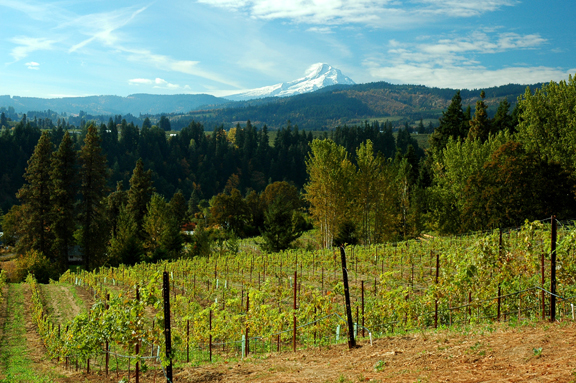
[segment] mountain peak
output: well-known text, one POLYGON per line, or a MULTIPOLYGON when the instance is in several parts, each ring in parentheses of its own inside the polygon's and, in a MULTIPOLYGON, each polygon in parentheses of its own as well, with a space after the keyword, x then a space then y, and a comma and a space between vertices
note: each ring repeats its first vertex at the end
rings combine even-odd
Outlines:
POLYGON ((245 92, 224 97, 236 101, 270 97, 285 97, 312 92, 327 86, 339 84, 352 85, 356 83, 348 77, 342 74, 340 70, 325 63, 317 63, 310 66, 305 73, 305 77, 292 81, 250 90, 245 92))

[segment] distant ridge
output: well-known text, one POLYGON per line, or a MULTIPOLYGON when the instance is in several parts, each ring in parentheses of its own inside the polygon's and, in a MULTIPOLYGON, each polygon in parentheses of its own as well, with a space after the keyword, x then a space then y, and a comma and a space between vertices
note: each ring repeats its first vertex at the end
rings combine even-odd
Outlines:
POLYGON ((112 115, 119 114, 123 115, 130 114, 137 115, 141 114, 186 113, 204 107, 219 105, 231 102, 228 100, 205 94, 156 95, 150 94, 134 94, 126 97, 114 96, 102 96, 70 97, 47 99, 33 97, 7 96, 0 96, 0 106, 7 107, 13 107, 17 113, 26 113, 30 111, 43 111, 48 109, 60 113, 78 113, 82 111, 94 115, 112 115))
POLYGON ((328 64, 322 63, 318 63, 309 67, 306 73, 305 77, 292 81, 250 90, 245 92, 231 95, 224 97, 230 100, 237 101, 241 101, 271 97, 287 97, 312 92, 328 86, 339 85, 355 85, 356 83, 351 79, 343 74, 339 69, 335 68, 328 64))

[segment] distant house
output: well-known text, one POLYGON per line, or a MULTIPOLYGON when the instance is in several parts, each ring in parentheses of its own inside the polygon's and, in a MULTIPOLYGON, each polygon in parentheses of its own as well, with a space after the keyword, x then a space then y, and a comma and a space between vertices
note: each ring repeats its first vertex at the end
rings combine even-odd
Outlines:
POLYGON ((74 246, 69 248, 68 257, 68 263, 71 265, 79 265, 83 264, 83 259, 80 246, 74 246))

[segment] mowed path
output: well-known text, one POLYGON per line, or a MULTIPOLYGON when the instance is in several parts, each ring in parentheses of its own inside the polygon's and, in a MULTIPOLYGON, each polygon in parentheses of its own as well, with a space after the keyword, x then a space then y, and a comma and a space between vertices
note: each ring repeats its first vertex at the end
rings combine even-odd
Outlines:
MULTIPOLYGON (((33 320, 32 299, 29 285, 24 283, 17 284, 11 283, 4 290, 4 300, 0 306, 0 383, 24 382, 30 383, 75 382, 85 381, 81 374, 68 370, 50 360, 45 353, 45 349, 33 320)), ((86 310, 87 304, 85 299, 90 297, 87 293, 71 285, 52 284, 54 285, 40 285, 46 308, 56 324, 65 322, 72 319, 81 312, 86 310)))
POLYGON ((9 284, 6 290, 5 300, 0 311, 0 374, 3 382, 53 382, 52 377, 58 376, 53 372, 46 371, 42 344, 36 332, 31 319, 29 286, 25 284, 9 284))

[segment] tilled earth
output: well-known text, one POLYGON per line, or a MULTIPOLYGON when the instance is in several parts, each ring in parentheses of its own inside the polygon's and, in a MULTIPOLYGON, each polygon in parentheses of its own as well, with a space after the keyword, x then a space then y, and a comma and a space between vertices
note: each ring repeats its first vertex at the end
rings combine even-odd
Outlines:
MULTIPOLYGON (((505 324, 486 325, 460 331, 450 330, 428 331, 379 339, 371 345, 365 341, 360 342, 360 347, 350 350, 344 345, 310 349, 294 353, 288 352, 252 356, 240 362, 226 362, 174 369, 174 382, 327 382, 358 382, 362 381, 387 382, 576 382, 576 324, 570 321, 552 324, 547 322, 525 324, 521 326, 505 324)), ((115 374, 107 379, 101 374, 76 373, 79 380, 117 382, 115 374)), ((162 374, 150 372, 140 378, 141 382, 164 381, 162 374)))

